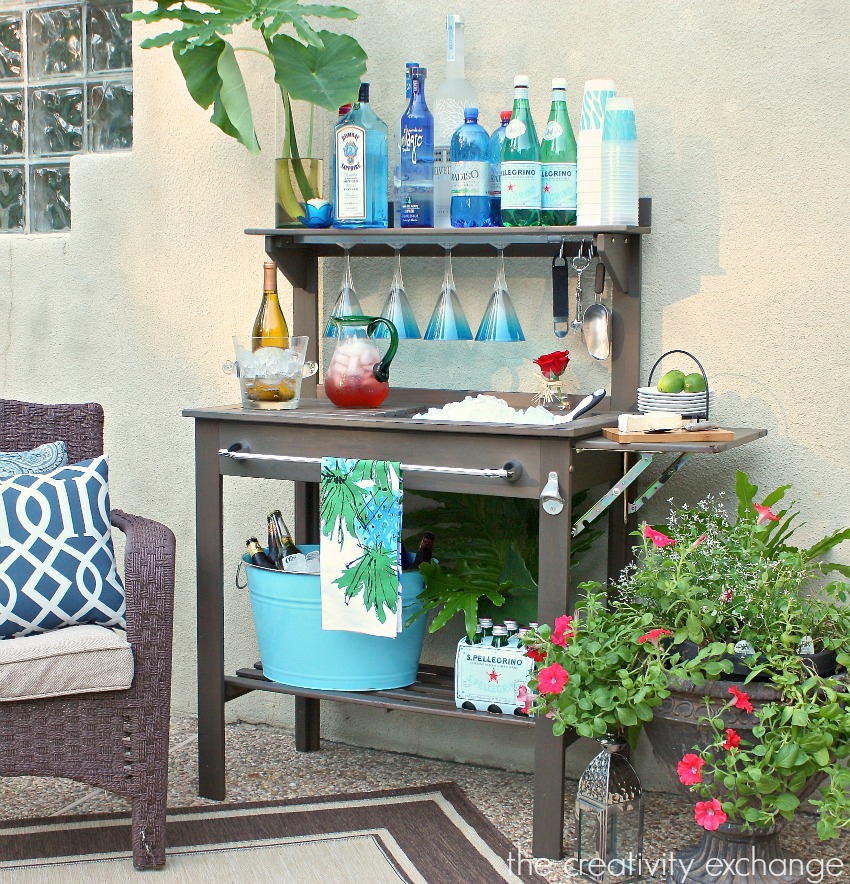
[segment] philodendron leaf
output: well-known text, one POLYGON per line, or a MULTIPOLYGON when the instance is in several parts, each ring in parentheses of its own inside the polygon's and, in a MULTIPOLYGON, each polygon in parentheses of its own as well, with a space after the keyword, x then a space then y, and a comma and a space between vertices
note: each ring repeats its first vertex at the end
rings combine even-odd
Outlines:
POLYGON ((233 48, 227 43, 223 43, 223 48, 218 60, 217 70, 222 82, 220 96, 221 104, 237 134, 237 138, 253 154, 259 153, 260 149, 253 123, 253 118, 246 88, 233 48))
POLYGON ((188 91, 197 104, 207 109, 218 97, 221 89, 222 81, 217 68, 219 59, 225 44, 223 40, 217 40, 212 43, 198 46, 174 43, 173 48, 173 55, 183 74, 188 91))
POLYGON ((271 50, 276 70, 275 81, 290 94, 291 98, 306 101, 329 110, 334 110, 356 97, 360 81, 366 70, 366 54, 354 38, 323 30, 317 32, 325 48, 306 46, 288 35, 278 34, 271 42, 271 50))

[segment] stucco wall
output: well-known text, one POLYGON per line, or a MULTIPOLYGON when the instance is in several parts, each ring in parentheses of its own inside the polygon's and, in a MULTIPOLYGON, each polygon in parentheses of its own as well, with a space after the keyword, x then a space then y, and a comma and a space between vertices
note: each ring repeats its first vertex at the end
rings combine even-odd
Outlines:
MULTIPOLYGON (((512 75, 527 72, 538 132, 546 121, 550 78, 566 75, 574 127, 584 80, 610 76, 635 103, 641 152, 641 194, 653 196, 653 233, 645 239, 642 329, 644 376, 662 351, 682 346, 702 358, 718 396, 717 416, 725 425, 766 427, 768 438, 736 453, 697 459, 667 487, 676 499, 730 486, 737 466, 768 488, 792 480, 806 518, 803 541, 850 522, 845 404, 850 371, 846 337, 850 249, 847 238, 850 131, 846 121, 850 40, 843 1, 717 3, 600 0, 587 9, 538 3, 518 16, 515 2, 409 4, 393 0, 351 0, 363 17, 351 27, 369 53, 374 108, 393 128, 403 108, 403 64, 412 57, 428 65, 430 92, 443 79, 445 13, 464 12, 467 19, 467 71, 478 90, 484 125, 493 128, 499 109, 510 106, 512 75)), ((271 225, 275 93, 262 58, 248 54, 242 60, 256 104, 262 155, 254 157, 215 129, 189 98, 170 52, 139 50, 146 28, 136 27, 134 149, 128 154, 77 157, 72 163, 73 231, 63 235, 0 238, 0 392, 4 397, 48 401, 98 400, 106 407, 113 503, 169 523, 178 536, 178 596, 173 709, 185 715, 194 711, 194 536, 192 423, 180 416, 181 408, 236 401, 235 382, 220 373, 233 334, 247 332, 256 310, 261 282, 262 240, 242 235, 244 227, 271 225)), ((507 277, 528 341, 522 345, 404 343, 393 371, 396 384, 532 390, 530 359, 559 345, 546 319, 550 296, 548 262, 513 261, 507 277)), ((333 738, 522 767, 532 763, 529 734, 347 707, 327 708, 324 733, 333 738)), ((288 491, 271 483, 227 483, 227 552, 234 565, 247 533, 261 530, 270 504, 289 506, 288 491)), ((229 587, 226 600, 228 668, 256 659, 247 598, 229 587)), ((474 327, 490 294, 495 261, 455 262, 458 290, 474 327)), ((440 288, 441 261, 404 262, 407 289, 423 327, 440 288)), ((390 261, 354 261, 354 281, 366 311, 379 311, 392 273, 390 261)), ((250 698, 231 703, 230 715, 290 725, 291 699, 250 698)), ((585 389, 606 383, 607 370, 588 359, 579 340, 571 336, 574 386, 585 389)), ((340 263, 328 262, 326 302, 336 294, 340 263)), ((451 635, 427 649, 430 656, 445 657, 451 635)), ((576 768, 584 757, 582 748, 570 751, 576 768)))

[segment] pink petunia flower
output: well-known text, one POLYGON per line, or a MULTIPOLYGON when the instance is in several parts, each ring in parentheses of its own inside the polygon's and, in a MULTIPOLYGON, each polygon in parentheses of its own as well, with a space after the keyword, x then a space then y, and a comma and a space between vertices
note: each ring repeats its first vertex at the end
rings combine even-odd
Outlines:
POLYGON ((638 644, 643 644, 648 641, 657 647, 662 636, 671 634, 670 630, 663 628, 654 628, 638 639, 638 644))
POLYGON ((546 654, 542 651, 533 647, 529 647, 524 654, 531 659, 536 662, 544 662, 546 658, 546 654))
POLYGON ((565 615, 555 619, 555 628, 550 640, 554 644, 565 647, 567 643, 567 639, 575 637, 575 633, 571 624, 573 618, 569 615, 565 615))
POLYGON ((734 698, 733 706, 736 708, 741 709, 748 713, 753 713, 753 707, 748 694, 740 690, 734 686, 729 687, 729 693, 733 694, 734 698))
POLYGON ((694 540, 690 546, 690 549, 694 549, 703 543, 707 540, 707 535, 703 534, 694 540))
POLYGON ((721 591, 720 602, 727 603, 731 601, 734 595, 733 591, 731 587, 726 587, 721 591))
POLYGON ((550 694, 557 694, 561 692, 569 679, 568 672, 557 662, 540 670, 538 674, 538 685, 541 693, 550 694))
POLYGON ((652 529, 648 524, 644 526, 643 535, 646 538, 652 541, 656 548, 662 548, 675 544, 675 540, 660 532, 652 529))
POLYGON ((757 525, 763 525, 770 521, 779 521, 779 516, 773 513, 769 507, 757 504, 754 504, 754 508, 758 514, 757 525))
POLYGON ((687 786, 692 786, 702 782, 702 778, 701 769, 706 762, 697 755, 692 753, 687 753, 677 765, 677 771, 680 781, 687 786))
POLYGON ((720 802, 716 798, 709 801, 698 802, 695 806, 695 821, 706 830, 713 831, 718 829, 727 819, 727 815, 722 809, 720 802))
POLYGON ((723 745, 723 748, 730 751, 739 747, 741 740, 740 735, 732 728, 727 728, 726 731, 727 737, 723 745))
POLYGON ((533 693, 529 691, 526 685, 519 685, 516 701, 523 703, 522 710, 523 714, 529 714, 534 697, 533 693))

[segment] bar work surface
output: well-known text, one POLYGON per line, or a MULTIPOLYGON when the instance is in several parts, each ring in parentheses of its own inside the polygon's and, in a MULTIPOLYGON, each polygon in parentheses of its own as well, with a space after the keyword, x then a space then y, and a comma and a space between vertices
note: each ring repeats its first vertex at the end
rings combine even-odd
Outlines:
MULTIPOLYGON (((376 695, 304 692, 251 676, 243 669, 229 677, 224 672, 224 577, 222 476, 271 478, 295 481, 295 530, 297 542, 318 542, 318 459, 323 455, 349 458, 394 460, 416 467, 405 473, 405 488, 536 499, 554 471, 565 508, 553 516, 540 509, 538 618, 548 623, 568 609, 571 509, 571 495, 594 486, 611 483, 622 477, 625 446, 617 447, 600 436, 603 427, 616 425, 616 413, 593 414, 559 426, 512 425, 424 421, 410 416, 427 408, 426 404, 396 403, 383 409, 339 410, 325 400, 303 400, 298 410, 252 411, 236 406, 189 409, 183 415, 195 419, 199 736, 199 793, 220 801, 225 795, 224 704, 253 689, 295 694, 296 748, 305 751, 319 749, 320 699, 366 703, 397 709, 396 698, 376 695), (239 457, 240 453, 266 456, 258 459, 239 457)), ((535 728, 534 819, 533 850, 538 857, 562 856, 565 740, 544 726, 535 728)), ((405 706, 412 711, 474 718, 488 725, 500 722, 500 716, 455 710, 449 700, 452 680, 423 672, 416 688, 418 699, 405 706)), ((630 527, 619 505, 609 509, 608 574, 617 574, 626 560, 630 527)), ((730 443, 707 443, 696 451, 711 453, 743 444, 765 434, 761 431, 738 431, 730 443)), ((652 446, 655 451, 677 452, 677 446, 652 446)))

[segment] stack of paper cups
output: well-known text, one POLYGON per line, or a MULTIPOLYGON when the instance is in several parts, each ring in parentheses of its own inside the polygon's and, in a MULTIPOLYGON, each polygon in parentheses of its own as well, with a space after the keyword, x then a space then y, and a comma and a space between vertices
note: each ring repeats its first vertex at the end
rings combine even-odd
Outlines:
POLYGON ((606 102, 601 149, 601 188, 602 208, 601 225, 638 225, 638 148, 633 101, 628 98, 612 97, 606 102))
POLYGON ((602 139, 606 105, 608 100, 616 95, 616 86, 612 80, 588 80, 585 85, 577 145, 577 224, 581 226, 596 226, 602 224, 602 139))

